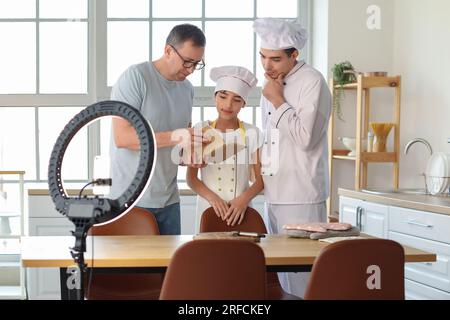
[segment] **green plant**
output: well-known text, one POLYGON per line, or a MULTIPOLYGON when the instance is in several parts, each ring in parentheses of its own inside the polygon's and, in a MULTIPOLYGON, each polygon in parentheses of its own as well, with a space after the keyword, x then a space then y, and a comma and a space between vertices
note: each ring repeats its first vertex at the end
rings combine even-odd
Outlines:
POLYGON ((334 65, 332 69, 334 84, 338 86, 333 88, 333 110, 337 116, 340 120, 344 121, 342 116, 341 101, 345 94, 344 91, 344 85, 350 83, 356 82, 356 73, 352 65, 349 61, 345 61, 334 65))

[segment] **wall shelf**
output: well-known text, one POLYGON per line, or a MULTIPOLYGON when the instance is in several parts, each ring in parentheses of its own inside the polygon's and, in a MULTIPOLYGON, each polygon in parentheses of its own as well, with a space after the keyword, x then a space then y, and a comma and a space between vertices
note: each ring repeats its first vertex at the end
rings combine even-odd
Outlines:
MULTIPOLYGON (((392 163, 393 167, 392 178, 393 188, 397 189, 399 185, 399 166, 400 144, 400 116, 401 94, 401 76, 389 77, 379 77, 358 75, 356 83, 347 84, 343 86, 343 90, 356 90, 356 126, 355 130, 356 144, 356 155, 352 157, 348 156, 349 150, 336 149, 333 145, 334 139, 334 116, 333 111, 330 118, 328 133, 329 157, 330 195, 329 199, 327 200, 328 216, 333 216, 334 212, 332 207, 333 203, 333 194, 337 191, 333 189, 333 174, 334 168, 333 164, 334 160, 338 160, 351 161, 355 163, 355 175, 354 186, 355 190, 360 190, 367 187, 368 181, 368 163, 392 163), (394 143, 393 150, 386 152, 368 152, 364 151, 363 141, 367 136, 369 130, 370 112, 370 97, 372 88, 382 88, 395 90, 395 100, 393 106, 393 125, 394 143)), ((334 89, 341 86, 335 85, 333 79, 329 79, 329 85, 330 89, 334 95, 334 89)))

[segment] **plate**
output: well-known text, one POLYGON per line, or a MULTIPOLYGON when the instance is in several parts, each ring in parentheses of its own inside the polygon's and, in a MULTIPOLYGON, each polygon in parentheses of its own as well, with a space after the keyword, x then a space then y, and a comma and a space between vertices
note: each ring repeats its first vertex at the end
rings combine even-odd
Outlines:
POLYGON ((434 153, 427 162, 426 179, 427 189, 432 195, 436 195, 445 192, 448 187, 448 178, 450 171, 450 156, 445 153, 434 153))

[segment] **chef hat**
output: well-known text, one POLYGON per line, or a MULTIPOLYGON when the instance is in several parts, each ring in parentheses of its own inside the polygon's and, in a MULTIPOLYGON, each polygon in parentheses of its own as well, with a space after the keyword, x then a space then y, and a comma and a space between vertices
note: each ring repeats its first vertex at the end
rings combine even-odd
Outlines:
POLYGON ((212 68, 210 73, 210 77, 216 84, 215 92, 222 91, 224 90, 233 92, 237 94, 241 97, 247 102, 247 98, 251 90, 256 86, 257 80, 253 73, 247 69, 243 67, 237 66, 224 66, 220 67, 212 68))
POLYGON ((255 31, 261 39, 261 48, 273 50, 279 50, 293 48, 300 50, 305 46, 308 37, 307 32, 299 23, 294 20, 288 20, 272 18, 261 18, 254 21, 253 27, 255 31))

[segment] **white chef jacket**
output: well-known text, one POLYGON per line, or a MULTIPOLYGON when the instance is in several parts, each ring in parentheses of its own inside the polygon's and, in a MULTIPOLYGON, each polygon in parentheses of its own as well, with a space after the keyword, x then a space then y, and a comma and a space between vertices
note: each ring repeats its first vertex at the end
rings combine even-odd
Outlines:
POLYGON ((296 65, 284 79, 284 97, 286 102, 277 109, 265 97, 261 96, 262 117, 265 135, 261 158, 266 201, 271 204, 311 204, 323 202, 327 199, 329 192, 328 153, 327 131, 332 105, 332 98, 326 82, 321 74, 303 61, 298 61, 296 65))
MULTIPOLYGON (((209 164, 205 167, 200 169, 202 182, 211 190, 225 201, 229 202, 249 188, 250 173, 252 162, 252 155, 262 146, 263 140, 262 132, 256 127, 243 121, 243 125, 245 129, 244 138, 240 129, 235 130, 231 132, 221 132, 217 130, 222 136, 225 141, 229 141, 234 138, 236 139, 245 140, 246 148, 240 151, 237 155, 233 156, 218 164, 209 164)), ((202 213, 211 206, 207 200, 200 196, 197 196, 196 221, 196 233, 199 232, 200 221, 202 213)), ((210 126, 210 121, 205 121, 196 125, 195 128, 210 126)))

